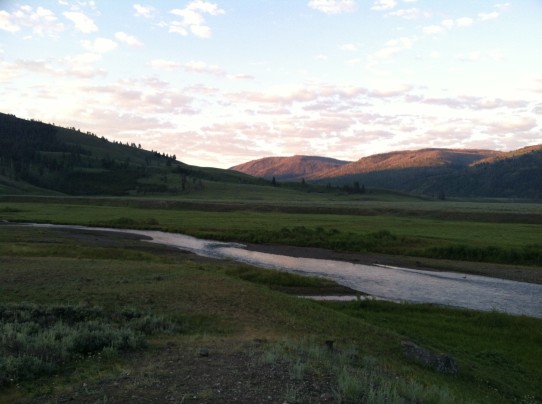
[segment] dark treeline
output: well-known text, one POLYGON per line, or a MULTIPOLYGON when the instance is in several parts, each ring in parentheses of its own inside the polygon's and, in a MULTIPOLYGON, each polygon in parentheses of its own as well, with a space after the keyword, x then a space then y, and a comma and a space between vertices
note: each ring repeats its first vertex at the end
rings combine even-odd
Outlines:
MULTIPOLYGON (((23 120, 11 115, 0 114, 0 175, 15 181, 23 181, 36 186, 74 195, 87 195, 100 194, 123 195, 132 190, 146 189, 144 185, 139 185, 138 180, 151 174, 154 166, 170 167, 177 157, 143 150, 140 145, 111 142, 92 133, 84 133, 74 128, 63 128, 33 120, 23 120)), ((161 191, 168 188, 160 187, 161 191)))
POLYGON ((20 186, 27 184, 71 195, 141 195, 161 193, 173 194, 200 191, 205 188, 204 181, 213 181, 262 184, 266 182, 241 173, 221 169, 190 166, 177 161, 177 156, 143 149, 140 144, 111 141, 104 137, 74 128, 64 128, 33 120, 24 120, 12 115, 0 113, 0 183, 8 184, 8 189, 18 190, 20 186))

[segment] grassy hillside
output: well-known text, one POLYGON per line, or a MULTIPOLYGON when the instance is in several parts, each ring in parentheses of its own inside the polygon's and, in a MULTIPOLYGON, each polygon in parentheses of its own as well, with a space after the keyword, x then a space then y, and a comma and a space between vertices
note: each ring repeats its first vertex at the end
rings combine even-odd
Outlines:
POLYGON ((204 181, 212 181, 238 183, 258 183, 258 181, 245 174, 233 171, 190 166, 177 161, 176 157, 142 149, 139 145, 116 143, 90 133, 83 133, 73 128, 69 129, 34 121, 23 120, 11 115, 0 114, 0 192, 4 194, 49 194, 60 193, 72 195, 120 195, 175 194, 201 190, 204 186, 204 181))

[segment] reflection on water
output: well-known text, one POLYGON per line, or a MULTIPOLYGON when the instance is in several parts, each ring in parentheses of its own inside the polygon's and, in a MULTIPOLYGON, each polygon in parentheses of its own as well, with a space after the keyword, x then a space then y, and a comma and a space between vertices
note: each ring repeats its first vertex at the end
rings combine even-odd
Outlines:
POLYGON ((325 277, 343 285, 378 298, 393 300, 432 303, 481 310, 495 310, 538 317, 542 317, 542 285, 519 282, 487 277, 447 272, 425 271, 404 268, 353 264, 347 262, 283 256, 245 250, 242 244, 224 243, 199 239, 185 235, 153 231, 127 230, 70 226, 36 225, 37 226, 73 228, 77 229, 121 232, 151 237, 151 242, 177 247, 204 256, 222 259, 229 259, 260 267, 288 271, 306 275, 325 277))

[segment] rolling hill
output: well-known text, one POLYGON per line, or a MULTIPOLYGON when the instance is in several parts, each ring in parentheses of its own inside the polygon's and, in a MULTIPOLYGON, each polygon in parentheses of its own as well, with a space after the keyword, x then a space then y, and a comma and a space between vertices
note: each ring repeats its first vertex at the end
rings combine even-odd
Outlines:
POLYGON ((274 177, 278 180, 297 180, 314 174, 318 172, 323 172, 344 166, 350 162, 325 157, 296 155, 292 157, 269 157, 252 161, 231 167, 232 170, 242 172, 256 177, 260 177, 270 179, 274 177))
POLYGON ((374 155, 362 158, 356 161, 333 170, 316 173, 308 178, 313 179, 341 177, 347 175, 389 170, 393 170, 426 167, 452 167, 463 168, 477 161, 498 156, 501 152, 487 150, 445 149, 428 148, 428 149, 400 151, 374 155))
POLYGON ((26 120, 10 115, 0 113, 0 194, 57 194, 80 195, 141 195, 161 193, 179 193, 204 187, 202 181, 214 181, 238 183, 262 183, 262 181, 250 176, 235 171, 191 166, 176 160, 176 156, 170 156, 154 151, 143 150, 139 145, 115 142, 88 132, 84 133, 74 128, 64 128, 32 120, 26 120))

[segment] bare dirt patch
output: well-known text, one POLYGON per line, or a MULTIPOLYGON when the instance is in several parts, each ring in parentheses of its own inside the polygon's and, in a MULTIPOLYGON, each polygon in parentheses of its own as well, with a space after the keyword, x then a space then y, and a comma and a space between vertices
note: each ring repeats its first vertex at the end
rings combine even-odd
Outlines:
POLYGON ((326 403, 337 402, 333 393, 333 386, 329 375, 307 372, 300 378, 294 378, 289 370, 289 364, 278 362, 267 365, 260 360, 262 350, 266 344, 260 340, 246 342, 224 339, 216 339, 204 343, 188 344, 170 341, 162 346, 155 346, 148 351, 131 355, 123 364, 122 369, 117 374, 79 383, 69 390, 37 397, 29 401, 30 403, 49 402, 57 403, 64 402, 91 403, 105 402, 126 403, 251 403, 288 403, 299 402, 326 403))

